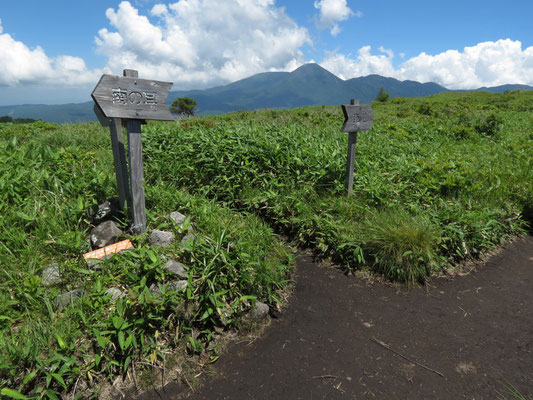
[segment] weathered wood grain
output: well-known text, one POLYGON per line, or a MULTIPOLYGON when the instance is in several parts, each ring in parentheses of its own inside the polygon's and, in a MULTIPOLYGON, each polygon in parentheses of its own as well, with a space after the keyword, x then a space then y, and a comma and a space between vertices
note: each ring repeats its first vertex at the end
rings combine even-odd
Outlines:
POLYGON ((346 186, 348 195, 351 195, 353 191, 353 183, 355 162, 356 148, 357 136, 357 132, 349 132, 348 143, 347 163, 346 176, 346 186))
POLYGON ((146 218, 145 201, 144 180, 141 131, 141 123, 137 120, 128 120, 127 124, 128 140, 128 147, 130 167, 131 197, 131 210, 133 222, 132 232, 137 235, 146 232, 146 218))
MULTIPOLYGON (((140 79, 138 77, 126 76, 103 75, 94 89, 91 95, 94 101, 98 104, 104 115, 108 118, 143 119, 162 120, 173 120, 175 119, 169 111, 165 101, 169 91, 172 86, 172 82, 165 82, 152 80, 140 79)), ((130 75, 130 70, 126 70, 130 75)))
POLYGON ((93 109, 94 112, 96 116, 102 127, 110 127, 111 123, 111 119, 106 117, 103 113, 99 106, 95 103, 93 109))
POLYGON ((371 129, 374 117, 373 112, 371 106, 349 105, 341 105, 342 109, 345 119, 343 126, 341 128, 341 132, 352 132, 365 131, 371 129))
POLYGON ((129 69, 124 69, 123 72, 123 76, 126 77, 138 78, 138 72, 137 70, 129 69))
MULTIPOLYGON (((146 232, 146 213, 145 206, 144 177, 142 151, 141 120, 129 119, 127 122, 128 144, 131 192, 130 197, 131 212, 133 223, 132 232, 137 235, 146 232)), ((129 70, 125 69, 123 72, 125 76, 134 78, 138 76, 137 70, 129 70)))
POLYGON ((121 210, 123 210, 126 202, 131 206, 131 201, 128 178, 127 161, 125 152, 124 139, 121 119, 117 118, 111 119, 110 132, 115 170, 117 182, 117 186, 119 195, 119 206, 121 210))

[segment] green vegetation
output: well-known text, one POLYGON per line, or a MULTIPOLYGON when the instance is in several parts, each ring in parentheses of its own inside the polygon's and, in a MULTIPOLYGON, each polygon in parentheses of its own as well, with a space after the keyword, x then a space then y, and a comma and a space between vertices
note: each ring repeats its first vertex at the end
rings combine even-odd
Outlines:
POLYGON ((87 396, 102 379, 111 381, 145 365, 168 365, 172 353, 183 349, 207 361, 214 347, 213 336, 222 329, 232 329, 256 298, 274 305, 287 283, 291 260, 286 244, 277 240, 274 231, 287 237, 292 243, 313 249, 318 256, 330 258, 347 270, 364 268, 389 279, 412 284, 494 247, 505 237, 525 232, 533 211, 533 91, 504 94, 474 93, 447 93, 426 98, 395 98, 373 104, 375 120, 371 131, 359 133, 353 196, 348 197, 344 187, 347 135, 339 132, 343 119, 340 107, 311 107, 282 111, 237 112, 220 116, 150 123, 143 128, 148 223, 151 229, 172 229, 178 236, 186 234, 167 217, 174 209, 190 216, 200 237, 195 241, 160 250, 148 247, 145 236, 135 239, 136 250, 106 260, 101 269, 89 270, 79 255, 89 250, 88 233, 91 227, 91 208, 117 193, 108 132, 95 124, 58 125, 41 122, 18 125, 8 123, 0 125, 0 161, 5 167, 0 174, 0 348, 0 389, 3 396, 58 397, 65 394, 87 396), (163 256, 177 258, 189 267, 190 276, 186 292, 168 290, 163 256), (49 263, 59 263, 65 279, 60 286, 42 287, 41 272, 49 263), (79 287, 85 293, 75 302, 62 308, 55 304, 58 294, 79 287), (105 292, 110 287, 120 288, 127 296, 114 302, 105 292), (162 295, 154 295, 153 288, 158 286, 162 295))
POLYGON ((522 233, 526 227, 525 217, 533 202, 531 157, 533 153, 531 100, 533 92, 503 94, 475 93, 448 93, 421 99, 396 98, 384 103, 374 102, 375 121, 372 130, 359 134, 353 197, 345 196, 344 181, 347 136, 338 131, 343 121, 339 107, 315 107, 282 111, 239 112, 222 116, 183 121, 174 125, 153 124, 147 127, 147 158, 151 160, 149 176, 155 176, 169 184, 185 187, 238 210, 259 215, 279 232, 350 269, 369 267, 391 279, 409 282, 423 281, 427 275, 469 258, 476 257, 500 242, 503 237, 522 233))
POLYGON ((388 92, 387 93, 382 85, 375 100, 381 102, 385 102, 389 99, 389 95, 390 96, 388 92))
POLYGON ((274 305, 279 301, 279 292, 287 283, 291 257, 286 245, 278 243, 270 228, 253 215, 241 215, 200 195, 194 195, 162 181, 147 184, 148 222, 152 229, 173 230, 178 238, 186 234, 169 219, 169 212, 178 210, 191 217, 197 237, 194 241, 161 249, 149 248, 145 237, 135 238, 136 249, 109 259, 98 269, 88 268, 81 255, 89 250, 88 233, 91 227, 91 209, 116 193, 108 132, 95 124, 59 125, 38 122, 26 125, 4 124, 0 127, 0 162, 4 167, 0 173, 0 344, 0 388, 3 396, 14 397, 21 393, 32 398, 88 397, 91 392, 97 392, 99 382, 127 375, 134 366, 141 381, 143 368, 149 370, 176 362, 167 354, 189 352, 205 362, 216 355, 212 339, 217 330, 230 329, 251 306, 256 298, 274 305), (181 260, 188 267, 189 279, 186 291, 171 290, 164 285, 172 278, 163 268, 164 256, 181 260), (64 283, 49 288, 41 284, 42 270, 51 263, 59 263, 64 283), (74 289, 83 289, 83 296, 65 307, 57 303, 58 295, 74 289), (110 288, 119 288, 126 296, 115 301, 105 292, 110 288), (161 295, 153 293, 158 286, 161 295))
POLYGON ((183 114, 187 116, 194 116, 194 111, 197 106, 197 102, 193 99, 186 97, 180 97, 173 101, 169 109, 173 113, 183 114))

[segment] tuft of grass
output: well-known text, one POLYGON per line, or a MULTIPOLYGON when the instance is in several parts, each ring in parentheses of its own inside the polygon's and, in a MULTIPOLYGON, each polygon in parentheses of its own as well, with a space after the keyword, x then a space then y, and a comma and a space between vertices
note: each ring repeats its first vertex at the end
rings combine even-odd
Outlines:
POLYGON ((412 215, 403 210, 384 210, 372 214, 362 225, 362 233, 365 253, 369 255, 368 259, 372 260, 372 269, 392 280, 413 284, 419 282, 423 282, 436 266, 438 257, 436 251, 440 235, 439 230, 426 218, 422 216, 412 215))
POLYGON ((527 395, 523 393, 512 384, 512 383, 505 379, 505 381, 500 383, 500 385, 503 389, 503 393, 498 391, 498 400, 533 400, 533 396, 532 398, 531 395, 527 395))

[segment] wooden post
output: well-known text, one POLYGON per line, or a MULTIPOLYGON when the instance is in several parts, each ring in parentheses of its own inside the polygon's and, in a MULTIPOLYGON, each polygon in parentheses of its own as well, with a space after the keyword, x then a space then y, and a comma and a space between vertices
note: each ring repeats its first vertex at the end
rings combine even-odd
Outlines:
POLYGON ((347 189, 348 195, 351 195, 353 191, 353 184, 356 148, 357 136, 357 132, 371 129, 374 116, 370 106, 360 106, 358 99, 351 99, 350 105, 341 105, 345 119, 345 120, 340 132, 349 132, 348 143, 347 163, 346 172, 346 180, 345 184, 347 189))
MULTIPOLYGON (((145 201, 143 164, 142 153, 141 121, 134 119, 127 119, 128 146, 130 173, 131 197, 131 213, 133 222, 132 227, 133 233, 137 235, 146 232, 146 218, 145 201)), ((138 78, 138 71, 125 69, 123 72, 125 77, 138 78)))
POLYGON ((122 126, 122 122, 120 118, 112 118, 111 120, 110 131, 116 176, 119 196, 119 206, 121 210, 124 210, 126 201, 131 208, 131 200, 128 179, 127 161, 125 153, 124 140, 122 126))
MULTIPOLYGON (((357 136, 357 132, 349 132, 348 143, 347 163, 346 178, 346 186, 348 195, 351 195, 353 191, 353 183, 355 162, 356 148, 357 136)), ((351 99, 350 105, 359 105, 359 99, 351 99)))
POLYGON ((124 140, 121 122, 121 118, 107 118, 96 103, 94 106, 94 111, 99 121, 103 127, 109 127, 112 146, 113 157, 119 195, 119 209, 124 210, 126 201, 131 207, 131 202, 129 189, 127 163, 124 146, 124 140))

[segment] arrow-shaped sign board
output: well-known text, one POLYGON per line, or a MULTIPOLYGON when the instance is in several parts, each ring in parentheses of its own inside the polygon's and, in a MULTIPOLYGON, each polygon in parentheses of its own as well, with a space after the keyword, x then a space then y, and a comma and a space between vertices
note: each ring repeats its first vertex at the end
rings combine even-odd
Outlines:
POLYGON ((103 75, 93 91, 91 95, 93 99, 105 116, 107 118, 141 119, 158 120, 174 120, 166 105, 165 101, 169 91, 172 86, 172 82, 164 82, 152 80, 141 79, 133 77, 123 77, 111 75, 103 75))
POLYGON ((355 105, 342 105, 342 110, 344 114, 345 120, 340 132, 354 132, 370 130, 371 128, 374 117, 372 109, 369 105, 365 106, 355 105))

